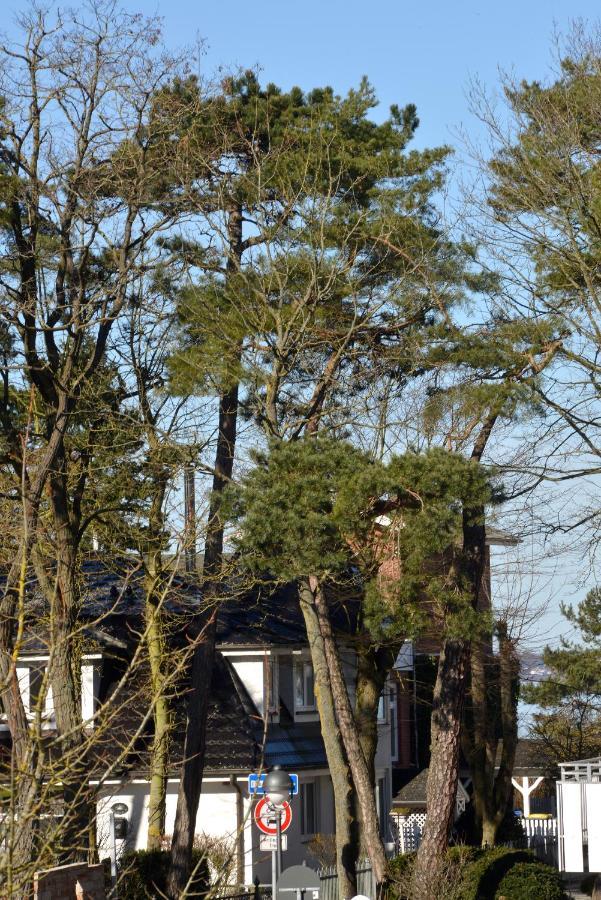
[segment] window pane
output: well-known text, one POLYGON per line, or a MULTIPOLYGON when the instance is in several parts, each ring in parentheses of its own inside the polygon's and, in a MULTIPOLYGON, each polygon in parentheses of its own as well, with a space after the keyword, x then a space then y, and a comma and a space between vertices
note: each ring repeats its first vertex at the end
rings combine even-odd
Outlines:
POLYGON ((314 782, 307 782, 301 785, 301 834, 306 835, 315 834, 317 830, 316 785, 314 782))
POLYGON ((312 708, 315 704, 314 689, 314 677, 312 665, 309 663, 305 663, 305 705, 312 708))
POLYGON ((298 663, 294 666, 295 678, 295 703, 298 708, 304 706, 304 678, 303 665, 298 663))
POLYGON ((307 786, 307 815, 306 817, 307 833, 311 834, 315 833, 315 784, 310 782, 307 786))
POLYGON ((269 709, 277 709, 279 705, 279 699, 277 695, 278 691, 277 690, 277 657, 272 657, 269 662, 270 679, 269 684, 269 690, 270 694, 269 699, 269 709))

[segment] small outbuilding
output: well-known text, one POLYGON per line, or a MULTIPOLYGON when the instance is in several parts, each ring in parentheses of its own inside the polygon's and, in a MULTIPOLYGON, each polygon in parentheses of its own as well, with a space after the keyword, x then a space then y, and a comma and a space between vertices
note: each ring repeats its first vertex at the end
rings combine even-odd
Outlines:
POLYGON ((560 780, 556 782, 558 815, 558 835, 559 867, 562 871, 578 873, 601 872, 601 757, 560 764, 560 780))

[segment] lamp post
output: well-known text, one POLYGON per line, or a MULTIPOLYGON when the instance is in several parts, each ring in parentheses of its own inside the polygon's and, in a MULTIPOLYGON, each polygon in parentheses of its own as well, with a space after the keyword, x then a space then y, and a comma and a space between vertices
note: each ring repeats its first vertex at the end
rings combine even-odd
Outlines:
POLYGON ((276 822, 276 851, 272 853, 272 900, 276 900, 277 882, 282 870, 282 851, 281 818, 284 803, 292 797, 294 786, 289 774, 283 771, 279 765, 274 765, 264 778, 263 785, 263 790, 270 807, 275 814, 276 822))

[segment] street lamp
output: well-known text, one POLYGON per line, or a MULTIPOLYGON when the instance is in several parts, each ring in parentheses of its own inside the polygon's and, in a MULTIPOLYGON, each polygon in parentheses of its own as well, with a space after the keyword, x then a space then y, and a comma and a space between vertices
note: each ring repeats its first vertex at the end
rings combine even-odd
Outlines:
POLYGON ((263 787, 264 792, 270 804, 277 808, 282 806, 284 802, 290 799, 293 795, 294 785, 290 775, 283 771, 280 765, 274 765, 264 778, 263 787))
POLYGON ((282 770, 280 765, 274 765, 266 775, 263 782, 263 790, 269 805, 275 814, 277 850, 273 857, 272 866, 272 895, 274 900, 276 896, 277 879, 282 872, 282 852, 281 819, 284 803, 292 797, 294 789, 294 785, 290 775, 282 770))

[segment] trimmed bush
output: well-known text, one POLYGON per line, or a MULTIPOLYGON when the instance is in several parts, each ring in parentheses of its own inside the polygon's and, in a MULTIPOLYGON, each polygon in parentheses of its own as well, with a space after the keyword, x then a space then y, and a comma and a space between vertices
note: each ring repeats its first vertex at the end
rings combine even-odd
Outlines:
POLYGON ((557 870, 540 862, 523 862, 515 865, 508 871, 501 881, 495 895, 495 900, 547 900, 563 900, 566 896, 564 892, 559 874, 557 870))
POLYGON ((477 851, 476 858, 466 866, 460 889, 458 893, 458 900, 493 900, 496 896, 497 889, 502 880, 510 869, 520 863, 532 863, 537 860, 531 852, 504 847, 495 847, 490 849, 477 851))
MULTIPOLYGON (((141 850, 124 852, 119 861, 118 874, 119 900, 143 900, 143 898, 160 898, 165 895, 170 853, 165 850, 141 850)), ((187 897, 204 897, 208 891, 210 884, 207 861, 201 851, 195 850, 192 857, 193 867, 199 866, 187 897)))

